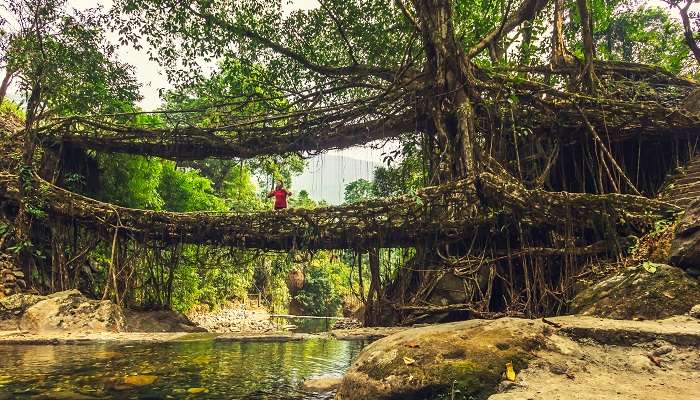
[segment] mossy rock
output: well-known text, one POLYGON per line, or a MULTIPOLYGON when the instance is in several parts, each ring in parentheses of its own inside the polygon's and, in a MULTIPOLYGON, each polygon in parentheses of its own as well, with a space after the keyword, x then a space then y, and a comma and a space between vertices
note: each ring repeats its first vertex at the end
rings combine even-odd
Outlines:
POLYGON ((570 312, 574 314, 590 315, 614 319, 661 319, 676 315, 681 315, 687 313, 693 305, 700 303, 700 282, 680 269, 669 265, 653 263, 644 263, 624 270, 580 292, 573 300, 570 307, 570 312))
POLYGON ((26 310, 40 301, 41 301, 47 298, 43 296, 30 294, 14 294, 0 299, 0 320, 5 319, 10 319, 19 318, 26 310))
POLYGON ((387 337, 371 344, 364 349, 346 374, 338 390, 336 399, 365 399, 369 400, 388 399, 433 399, 449 392, 453 387, 459 390, 459 399, 484 398, 493 393, 501 381, 507 363, 512 362, 517 372, 525 367, 545 341, 548 328, 540 321, 505 318, 495 321, 474 320, 410 329, 387 337))

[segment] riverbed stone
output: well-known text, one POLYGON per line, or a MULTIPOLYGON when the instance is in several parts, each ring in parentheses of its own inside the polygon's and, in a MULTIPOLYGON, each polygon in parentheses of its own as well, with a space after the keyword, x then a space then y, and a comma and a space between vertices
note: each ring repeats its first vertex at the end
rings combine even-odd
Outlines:
POLYGON ((569 311, 573 314, 582 314, 614 319, 661 319, 676 315, 682 315, 687 313, 693 305, 700 303, 700 281, 689 276, 682 270, 676 267, 657 263, 642 263, 623 270, 581 291, 572 301, 569 311))
POLYGON ((98 332, 121 332, 125 330, 124 316, 121 308, 109 301, 103 301, 87 299, 76 289, 52 294, 27 309, 22 316, 20 322, 20 328, 35 333, 64 332, 79 332, 83 333, 98 332))
POLYGON ((361 399, 372 400, 400 398, 405 399, 431 398, 447 392, 454 386, 463 396, 481 398, 495 392, 502 379, 507 363, 512 362, 516 373, 527 366, 535 351, 543 346, 550 329, 541 321, 507 318, 497 320, 473 320, 409 329, 376 341, 365 348, 346 374, 338 390, 336 400, 361 399))

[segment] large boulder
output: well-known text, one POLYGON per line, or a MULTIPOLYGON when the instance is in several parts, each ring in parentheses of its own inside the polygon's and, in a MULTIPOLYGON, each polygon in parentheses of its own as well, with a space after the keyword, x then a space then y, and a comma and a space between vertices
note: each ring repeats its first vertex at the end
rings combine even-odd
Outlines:
POLYGON ((497 320, 473 320, 409 329, 376 341, 365 348, 346 374, 338 390, 336 399, 415 399, 434 398, 455 389, 465 398, 482 398, 495 391, 502 379, 507 363, 512 363, 516 372, 526 367, 534 352, 546 342, 549 327, 541 321, 504 318, 497 320))
POLYGON ((130 332, 206 332, 207 330, 193 323, 188 317, 170 310, 150 311, 144 311, 124 310, 124 314, 126 322, 126 330, 130 332))
POLYGON ((696 304, 700 303, 700 282, 686 274, 679 268, 663 264, 647 262, 626 269, 581 291, 573 300, 570 306, 570 313, 596 316, 613 319, 661 319, 676 315, 686 314, 696 304))
POLYGON ((669 260, 671 264, 685 269, 689 274, 696 277, 700 276, 700 200, 693 203, 686 211, 676 230, 674 239, 671 243, 671 248, 669 254, 669 260))
POLYGON ((88 300, 78 290, 71 290, 52 294, 27 309, 20 320, 20 328, 35 333, 70 332, 88 333, 93 332, 120 332, 125 330, 124 316, 121 308, 109 301, 88 300))

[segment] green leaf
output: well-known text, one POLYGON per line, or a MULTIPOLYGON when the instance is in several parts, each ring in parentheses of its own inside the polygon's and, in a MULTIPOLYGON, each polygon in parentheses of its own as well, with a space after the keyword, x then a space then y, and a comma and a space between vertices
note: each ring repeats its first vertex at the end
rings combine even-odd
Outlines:
POLYGON ((642 266, 647 272, 652 273, 652 274, 656 272, 659 267, 663 266, 663 264, 656 263, 648 261, 647 261, 642 264, 642 266))

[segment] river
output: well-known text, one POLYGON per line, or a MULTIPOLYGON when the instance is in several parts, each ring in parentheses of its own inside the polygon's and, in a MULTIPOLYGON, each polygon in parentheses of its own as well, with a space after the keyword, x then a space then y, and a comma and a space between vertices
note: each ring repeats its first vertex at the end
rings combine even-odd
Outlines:
POLYGON ((305 393, 299 386, 305 379, 327 376, 341 376, 365 344, 357 341, 318 340, 276 343, 250 342, 218 342, 210 340, 135 345, 93 344, 48 346, 28 345, 0 345, 0 399, 196 399, 264 399, 277 400, 300 399, 332 399, 332 394, 305 393))

